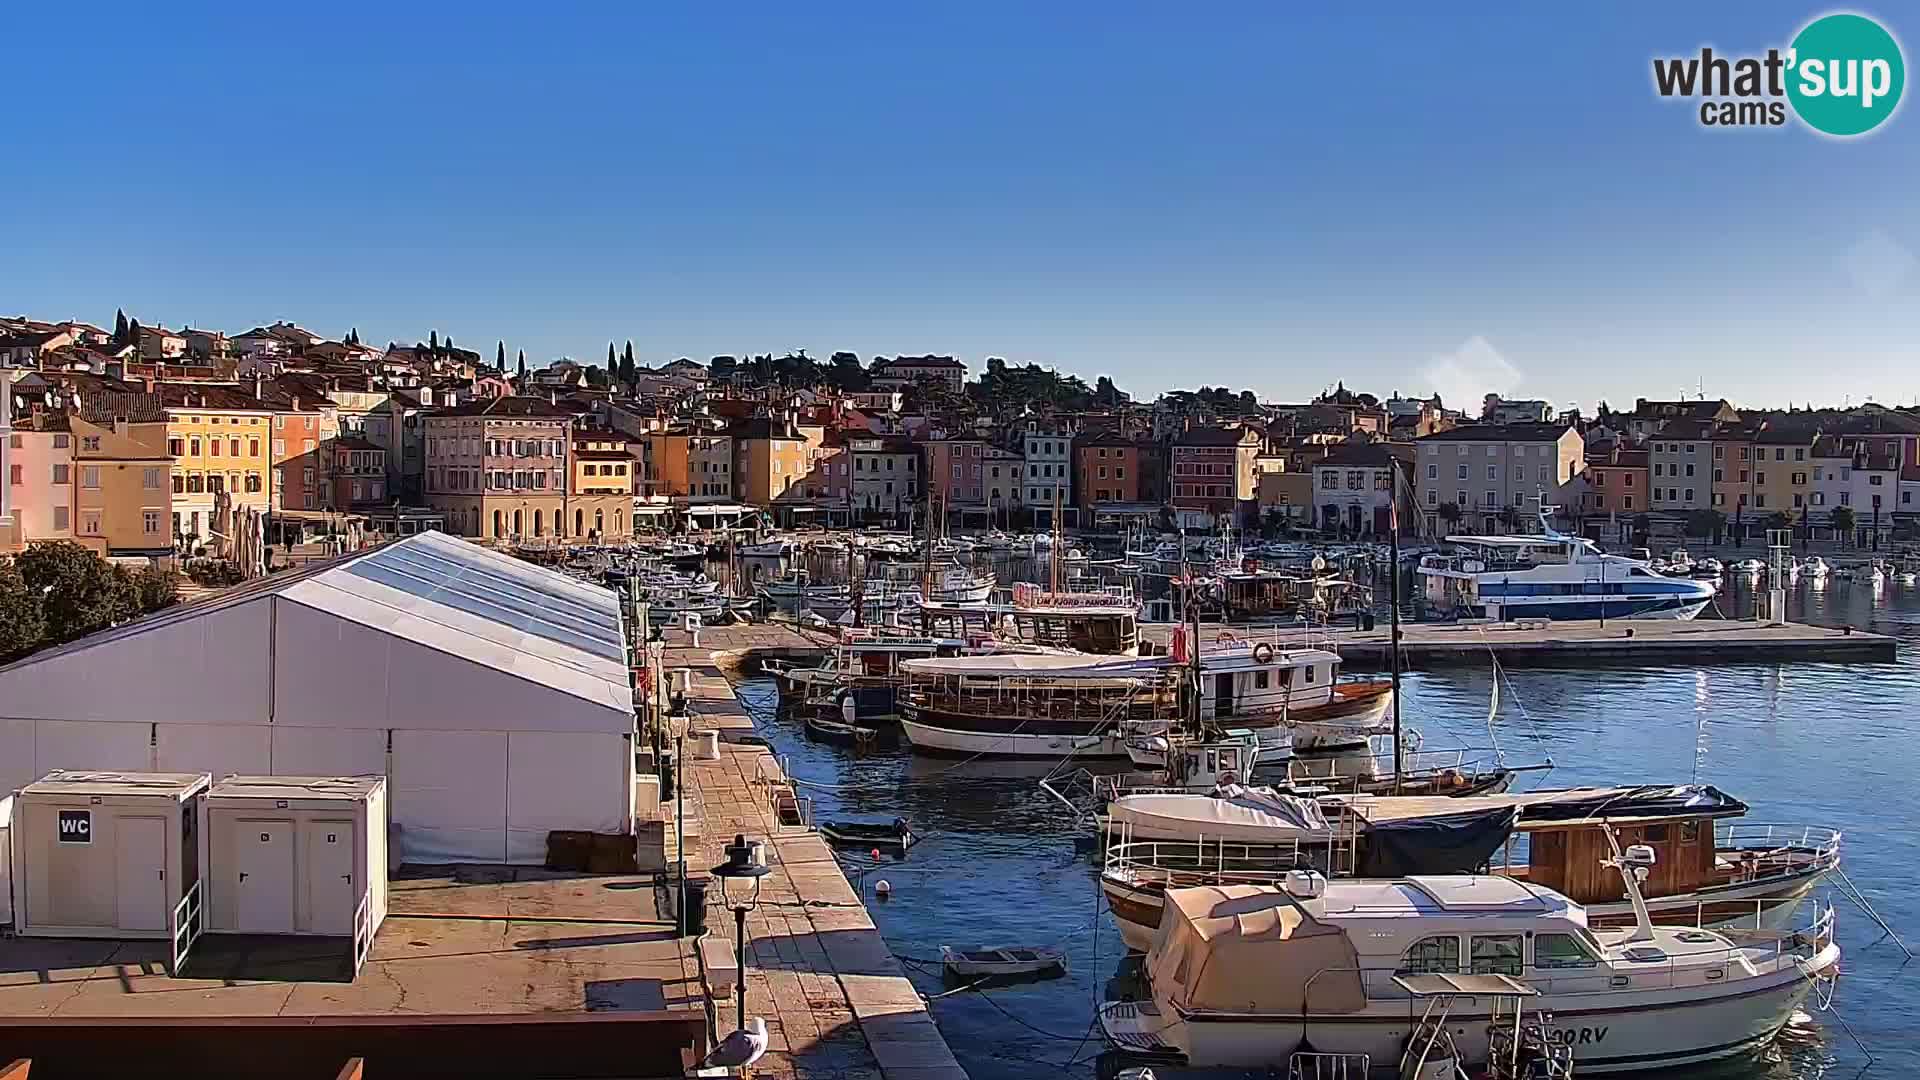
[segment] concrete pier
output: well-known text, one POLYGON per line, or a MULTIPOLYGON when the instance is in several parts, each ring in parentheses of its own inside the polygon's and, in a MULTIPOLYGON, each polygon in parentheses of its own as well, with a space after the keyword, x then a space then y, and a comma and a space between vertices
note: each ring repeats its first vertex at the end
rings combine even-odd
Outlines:
MULTIPOLYGON (((700 869, 724 862, 723 848, 737 833, 767 840, 773 872, 763 880, 758 907, 748 916, 748 1014, 767 1019, 772 1051, 755 1070, 755 1076, 964 1080, 965 1074, 824 841, 808 828, 782 823, 775 810, 782 791, 792 791, 776 757, 764 745, 729 741, 754 735, 753 720, 735 696, 726 671, 748 650, 803 650, 825 646, 807 634, 778 624, 707 629, 696 648, 681 630, 668 631, 663 667, 688 670, 688 729, 721 733, 718 761, 689 761, 683 774, 696 807, 689 807, 688 865, 700 869)), ((730 957, 734 946, 734 919, 723 906, 717 881, 709 895, 709 931, 730 957)), ((721 1033, 734 1028, 732 997, 716 1002, 721 1033)))
MULTIPOLYGON (((1658 620, 1544 621, 1526 622, 1402 623, 1402 654, 1412 666, 1485 663, 1490 654, 1507 663, 1579 664, 1584 663, 1717 663, 1751 661, 1887 662, 1895 658, 1896 640, 1886 635, 1803 624, 1725 620, 1658 620)), ((1311 641, 1333 641, 1349 668, 1385 667, 1389 662, 1389 628, 1383 620, 1372 631, 1313 631, 1311 641)), ((1288 629, 1271 630, 1202 624, 1202 643, 1214 642, 1221 633, 1285 644, 1309 641, 1307 633, 1288 629)), ((1143 626, 1143 636, 1164 646, 1171 637, 1172 626, 1143 626)))

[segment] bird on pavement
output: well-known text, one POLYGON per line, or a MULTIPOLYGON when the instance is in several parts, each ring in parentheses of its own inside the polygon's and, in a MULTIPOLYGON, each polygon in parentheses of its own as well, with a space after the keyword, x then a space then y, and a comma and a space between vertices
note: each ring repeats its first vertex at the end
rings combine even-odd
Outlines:
POLYGON ((743 1070, 759 1060, 767 1050, 769 1039, 764 1019, 755 1016, 747 1022, 746 1026, 731 1033, 718 1043, 702 1062, 702 1068, 722 1068, 734 1070, 743 1070))

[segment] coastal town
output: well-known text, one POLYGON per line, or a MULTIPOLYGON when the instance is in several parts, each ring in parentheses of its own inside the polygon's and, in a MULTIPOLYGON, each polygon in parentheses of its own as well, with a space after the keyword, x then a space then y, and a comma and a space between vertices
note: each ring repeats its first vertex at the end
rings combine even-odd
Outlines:
POLYGON ((1335 539, 1384 539, 1397 495, 1409 535, 1538 531, 1534 508, 1544 499, 1557 526, 1616 547, 1762 543, 1769 532, 1874 551, 1920 533, 1920 409, 1872 405, 1769 408, 1705 396, 1564 408, 1539 400, 1440 401, 1440 397, 1357 391, 1337 382, 1305 402, 1258 401, 1252 392, 1204 388, 1137 401, 1112 384, 986 357, 977 370, 954 356, 717 357, 644 364, 610 342, 605 365, 563 360, 531 369, 501 341, 487 356, 433 332, 416 344, 362 345, 354 328, 331 338, 284 321, 235 332, 147 325, 118 314, 114 328, 21 316, 2 319, 0 551, 65 539, 112 560, 216 560, 251 578, 321 544, 335 551, 431 529, 492 544, 597 541, 761 523, 770 528, 910 527, 933 513, 956 528, 1021 530, 1150 528, 1335 539))
POLYGON ((114 318, 114 328, 20 316, 1 320, 0 701, 0 969, 36 973, 0 986, 0 1057, 42 1076, 109 1075, 134 1053, 166 1074, 188 1068, 237 1016, 314 1063, 303 1075, 959 1077, 1017 1058, 955 1039, 982 1006, 1019 1032, 1037 1028, 1001 1000, 1084 1026, 1063 1066, 1141 1078, 1185 1068, 1441 1077, 1474 1062, 1513 1080, 1771 1053, 1835 997, 1838 902, 1904 953, 1896 927, 1842 868, 1842 829, 1819 820, 1774 826, 1740 795, 1673 768, 1554 746, 1507 670, 1715 671, 1741 663, 1874 671, 1900 665, 1900 636, 1876 631, 1920 583, 1920 410, 1879 405, 1759 409, 1707 396, 1564 408, 1489 393, 1462 409, 1431 393, 1328 388, 1298 403, 1213 386, 1137 399, 1113 383, 992 357, 722 356, 641 364, 631 344, 609 344, 605 364, 483 356, 440 333, 379 348, 279 321, 234 334, 114 318), (1057 845, 1093 879, 1029 907, 1028 937, 969 941, 956 927, 1023 922, 1001 891, 909 901, 974 858, 1021 891, 1053 876, 1032 849, 1057 845), (1413 708, 1407 692, 1473 684, 1491 669, 1485 703, 1413 708), (1349 1017, 1344 1042, 1305 1040, 1298 1025, 1321 1014, 1349 1017), (1023 827, 975 820, 982 804, 1044 810, 1023 827), (1017 846, 966 857, 975 831, 1017 846))

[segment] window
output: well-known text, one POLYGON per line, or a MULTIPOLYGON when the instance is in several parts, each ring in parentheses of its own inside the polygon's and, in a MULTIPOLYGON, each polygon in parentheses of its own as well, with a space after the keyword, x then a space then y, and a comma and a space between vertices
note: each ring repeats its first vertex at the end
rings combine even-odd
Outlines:
POLYGON ((53 528, 57 531, 66 531, 70 528, 69 513, 69 507, 62 505, 55 505, 53 509, 53 528))
POLYGON ((70 466, 63 463, 52 465, 52 484, 65 486, 70 483, 70 466))
POLYGON ((1534 959, 1533 966, 1537 969, 1591 968, 1597 966, 1598 958, 1580 939, 1571 934, 1557 933, 1536 933, 1534 937, 1534 959))
POLYGON ((82 466, 82 488, 94 490, 100 489, 100 466, 82 466))
POLYGON ((1124 466, 1115 466, 1114 471, 1114 477, 1116 480, 1125 478, 1125 471, 1124 466))
POLYGON ((1469 505, 1468 492, 1464 490, 1458 490, 1456 493, 1455 505, 1459 507, 1464 508, 1469 505))
POLYGON ((167 470, 159 467, 148 467, 143 470, 143 489, 153 491, 162 490, 166 483, 164 475, 167 470))
POLYGON ((1623 482, 1624 486, 1630 488, 1634 486, 1634 475, 1630 472, 1623 474, 1623 482))
POLYGON ((222 441, 216 438, 209 440, 209 447, 211 456, 220 456, 222 448, 222 441))
POLYGON ((158 535, 162 528, 162 512, 155 510, 149 510, 143 512, 143 520, 144 532, 149 535, 158 535))
POLYGON ((1622 508, 1626 510, 1633 510, 1633 496, 1629 495, 1622 495, 1622 508))
POLYGON ((190 451, 191 455, 196 456, 201 455, 202 451, 201 439, 198 437, 194 437, 189 440, 190 451))
POLYGON ((1267 689, 1269 686, 1269 671, 1263 668, 1254 671, 1254 689, 1267 689))
POLYGON ((82 447, 83 451, 99 451, 101 447, 101 440, 99 436, 84 436, 82 440, 82 447))
POLYGON ((1766 483, 1764 471, 1756 471, 1754 475, 1756 484, 1763 485, 1766 483))
POLYGON ((1429 462, 1426 471, 1426 476, 1428 480, 1437 479, 1438 470, 1437 463, 1429 462))
MULTIPOLYGON (((240 456, 240 440, 236 438, 229 439, 229 452, 230 456, 240 456)), ((257 455, 257 439, 255 443, 254 451, 257 455)))
POLYGON ((1424 938, 1416 942, 1404 953, 1396 970, 1396 974, 1460 973, 1460 960, 1459 937, 1452 935, 1440 935, 1424 938))
POLYGON ((1552 472, 1554 468, 1550 465, 1541 465, 1538 469, 1538 479, 1540 483, 1550 483, 1553 479, 1552 472))
POLYGON ((101 513, 97 511, 83 511, 83 531, 85 535, 96 536, 101 534, 101 513))
POLYGON ((1468 473, 1468 466, 1464 463, 1457 465, 1457 480, 1466 480, 1469 478, 1468 473))
POLYGON ((1696 452, 1696 444, 1692 443, 1685 444, 1685 452, 1688 454, 1692 454, 1696 452))
POLYGON ((1791 480, 1792 484, 1798 486, 1806 484, 1807 481, 1805 472, 1796 472, 1791 475, 1791 480))
POLYGON ((1776 447, 1774 451, 1774 461, 1785 461, 1785 448, 1781 447, 1776 447))
POLYGON ((184 446, 184 440, 177 437, 173 437, 168 439, 168 453, 172 456, 178 457, 183 456, 184 446))
POLYGON ((1871 474, 1869 477, 1869 486, 1883 486, 1883 480, 1884 478, 1882 474, 1871 474))
POLYGON ((1685 501, 1692 502, 1695 498, 1695 489, 1691 488, 1687 488, 1684 492, 1685 501))
POLYGON ((1805 448, 1795 448, 1794 453, 1794 461, 1804 461, 1806 458, 1806 452, 1805 448))
POLYGON ((1691 463, 1685 464, 1685 476, 1690 477, 1694 476, 1694 470, 1695 466, 1691 463))
POLYGON ((1437 491, 1429 487, 1425 492, 1426 498, 1426 505, 1430 507, 1436 506, 1438 501, 1437 491))
POLYGON ((1497 482, 1499 478, 1498 471, 1498 466, 1489 464, 1486 468, 1486 479, 1490 482, 1497 482))
POLYGON ((1766 498, 1765 494, 1757 494, 1755 497, 1755 506, 1758 508, 1766 508, 1766 498))
POLYGON ((1522 935, 1476 935, 1470 937, 1470 974, 1502 974, 1517 976, 1522 975, 1524 963, 1522 935))

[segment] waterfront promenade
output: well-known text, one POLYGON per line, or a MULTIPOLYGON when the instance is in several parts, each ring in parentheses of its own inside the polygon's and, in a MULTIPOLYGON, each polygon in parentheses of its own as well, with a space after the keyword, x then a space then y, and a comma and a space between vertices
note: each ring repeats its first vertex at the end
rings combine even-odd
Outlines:
MULTIPOLYGON (((666 671, 687 670, 688 730, 720 732, 719 760, 689 762, 684 773, 688 788, 688 865, 697 869, 724 862, 723 848, 737 833, 766 840, 772 872, 763 881, 758 905, 749 916, 748 1014, 766 1019, 771 1049, 755 1076, 858 1080, 964 1080, 965 1074, 823 839, 808 829, 778 822, 772 796, 787 784, 778 760, 764 744, 729 741, 754 736, 753 720, 735 696, 726 670, 746 651, 822 648, 812 635, 787 626, 770 624, 706 629, 696 647, 682 630, 668 630, 664 661, 666 671)), ((709 929, 730 957, 735 925, 715 884, 709 896, 709 929)), ((716 1003, 722 1035, 734 1027, 731 995, 716 1003)), ((688 977, 698 978, 698 956, 690 955, 688 977)), ((669 859, 674 838, 669 817, 669 859)))

